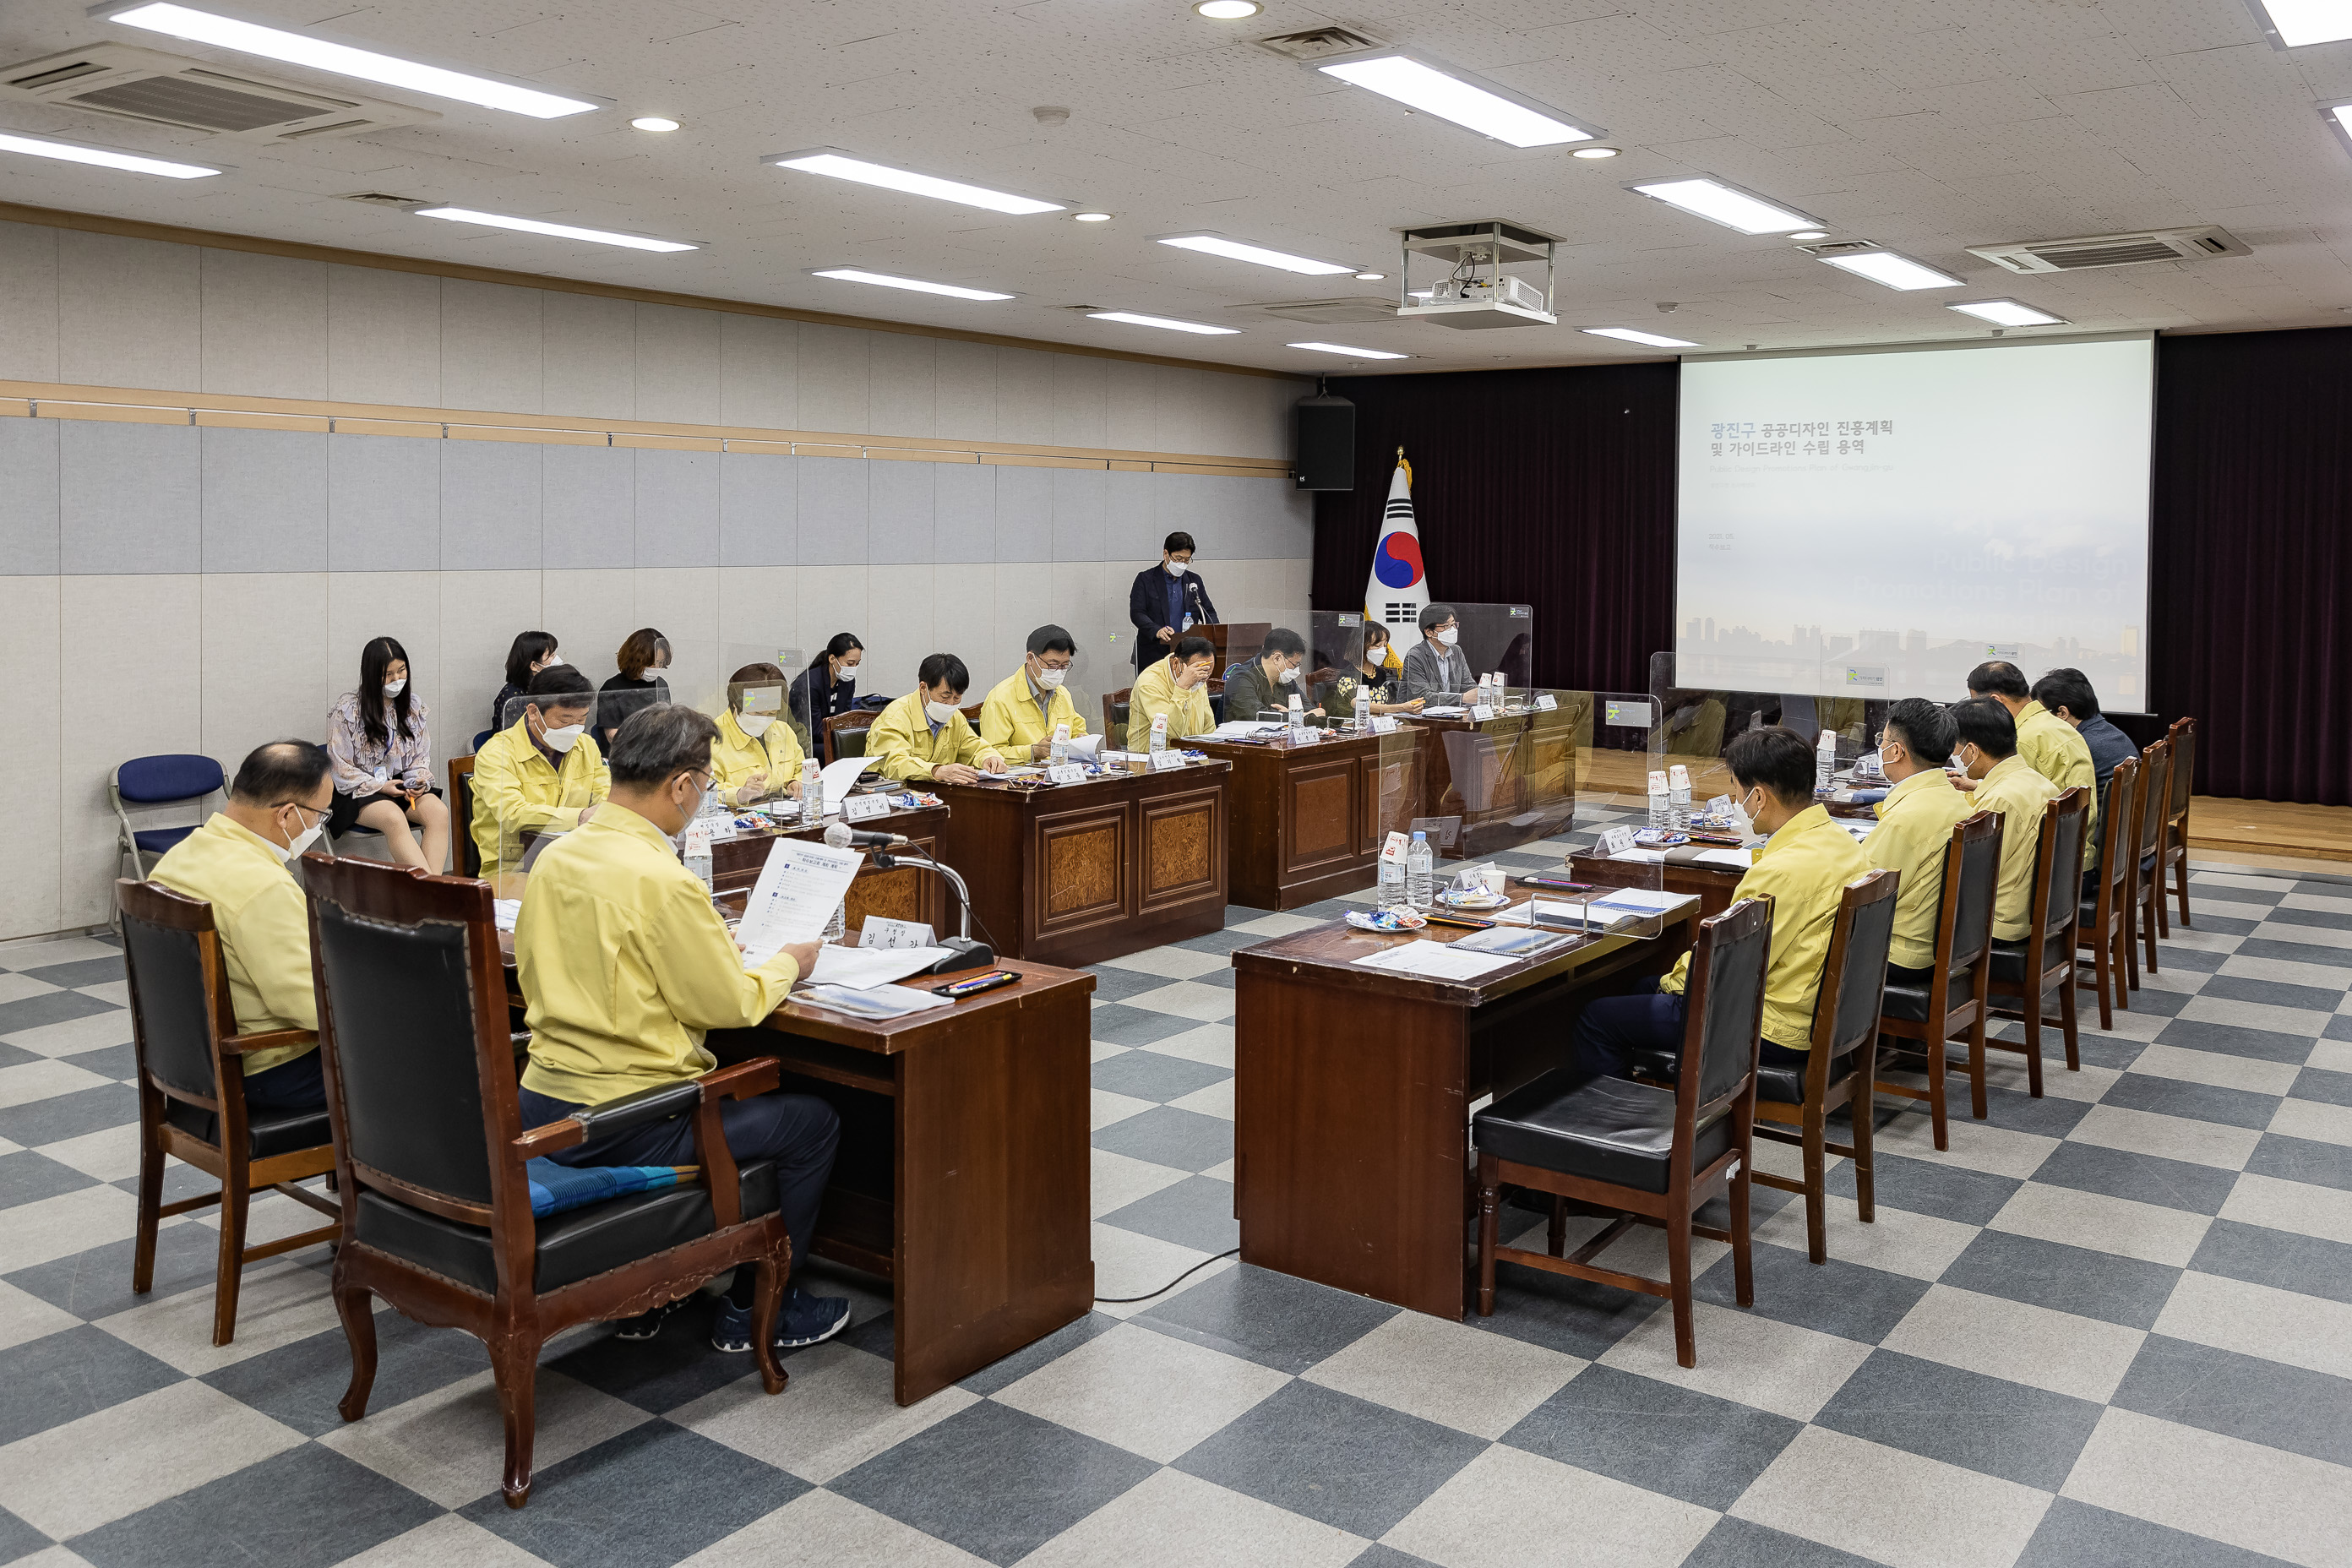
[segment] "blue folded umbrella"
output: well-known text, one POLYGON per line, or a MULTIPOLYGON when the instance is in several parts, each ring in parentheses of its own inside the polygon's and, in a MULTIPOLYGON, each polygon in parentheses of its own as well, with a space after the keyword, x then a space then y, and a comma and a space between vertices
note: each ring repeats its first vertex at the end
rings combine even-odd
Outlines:
POLYGON ((569 1166, 543 1158, 534 1158, 526 1163, 533 1215, 540 1218, 623 1195, 675 1186, 687 1175, 694 1174, 696 1168, 660 1166, 569 1166))

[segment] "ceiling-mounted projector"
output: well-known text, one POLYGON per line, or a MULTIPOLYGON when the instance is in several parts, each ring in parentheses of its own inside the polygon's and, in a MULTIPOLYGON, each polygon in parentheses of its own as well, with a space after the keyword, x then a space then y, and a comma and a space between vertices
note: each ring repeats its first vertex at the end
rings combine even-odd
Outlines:
POLYGON ((1423 319, 1452 328, 1473 329, 1558 324, 1553 304, 1555 237, 1497 219, 1402 230, 1398 320, 1423 319), (1416 289, 1413 281, 1415 258, 1422 258, 1421 276, 1426 280, 1433 262, 1449 267, 1446 275, 1416 289), (1543 268, 1541 288, 1526 276, 1504 271, 1505 268, 1539 263, 1543 268))

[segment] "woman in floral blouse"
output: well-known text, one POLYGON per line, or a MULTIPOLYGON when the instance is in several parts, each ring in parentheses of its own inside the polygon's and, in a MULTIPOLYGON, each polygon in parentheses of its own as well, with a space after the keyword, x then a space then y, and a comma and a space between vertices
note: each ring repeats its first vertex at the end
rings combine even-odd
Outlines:
POLYGON ((362 825, 382 835, 395 863, 442 872, 449 847, 448 812, 433 777, 426 705, 413 693, 410 667, 403 646, 392 637, 378 637, 363 647, 358 689, 343 695, 330 712, 327 748, 333 763, 335 795, 327 825, 331 835, 341 836, 362 825))

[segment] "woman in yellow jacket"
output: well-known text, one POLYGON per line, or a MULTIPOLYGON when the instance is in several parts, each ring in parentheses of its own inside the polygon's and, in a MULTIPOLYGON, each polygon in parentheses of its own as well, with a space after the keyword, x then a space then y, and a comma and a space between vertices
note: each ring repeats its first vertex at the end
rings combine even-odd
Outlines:
POLYGON ((718 721, 719 735, 710 751, 713 783, 725 805, 737 808, 771 796, 800 796, 803 750, 791 723, 783 716, 788 675, 779 665, 762 662, 740 667, 730 679, 727 711, 718 721))

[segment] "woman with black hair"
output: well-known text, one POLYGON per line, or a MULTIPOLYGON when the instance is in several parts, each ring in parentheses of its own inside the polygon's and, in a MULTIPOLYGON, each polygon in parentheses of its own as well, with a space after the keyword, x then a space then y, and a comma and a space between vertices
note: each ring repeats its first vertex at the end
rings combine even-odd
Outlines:
POLYGON ((792 684, 788 700, 793 713, 808 732, 810 751, 822 752, 824 720, 856 707, 856 678, 863 658, 863 644, 853 633, 836 633, 792 684))
POLYGON ((404 647, 395 638, 379 637, 364 646, 357 690, 344 694, 331 711, 326 748, 333 764, 334 796, 327 824, 329 834, 339 837, 362 825, 382 835, 394 862, 438 874, 444 868, 449 845, 448 814, 433 777, 426 705, 414 694, 410 665, 404 647))
POLYGON ((613 737, 628 717, 644 707, 672 700, 665 673, 673 660, 669 641, 656 628, 646 627, 631 633, 619 648, 615 658, 618 673, 602 684, 596 715, 599 742, 609 752, 613 737))
POLYGON ((509 727, 521 716, 520 700, 528 690, 532 676, 542 668, 566 663, 559 653, 556 637, 545 631, 532 630, 516 635, 505 664, 505 682, 493 703, 488 729, 494 731, 509 727))

